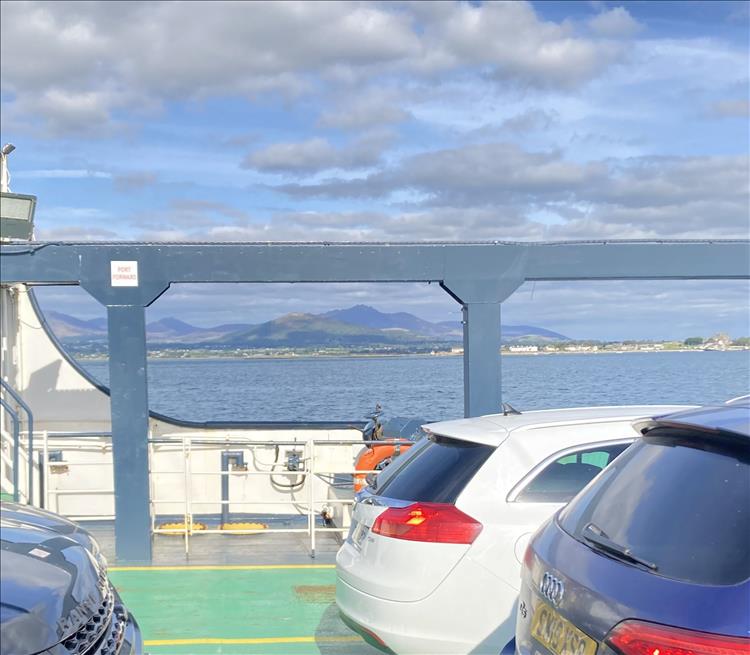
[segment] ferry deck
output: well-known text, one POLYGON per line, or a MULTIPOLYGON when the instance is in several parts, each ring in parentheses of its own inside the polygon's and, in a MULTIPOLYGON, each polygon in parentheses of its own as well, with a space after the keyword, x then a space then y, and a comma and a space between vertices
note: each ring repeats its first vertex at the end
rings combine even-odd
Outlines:
MULTIPOLYGON (((380 651, 368 644, 342 622, 335 604, 335 581, 334 558, 341 540, 333 535, 325 535, 319 540, 315 560, 311 559, 308 544, 303 535, 211 535, 195 539, 188 558, 179 537, 160 535, 154 537, 153 562, 152 566, 112 566, 109 576, 141 626, 147 652, 183 654, 226 653, 270 654, 374 655, 380 651)), ((114 555, 114 537, 111 525, 100 523, 89 526, 107 555, 114 555)))

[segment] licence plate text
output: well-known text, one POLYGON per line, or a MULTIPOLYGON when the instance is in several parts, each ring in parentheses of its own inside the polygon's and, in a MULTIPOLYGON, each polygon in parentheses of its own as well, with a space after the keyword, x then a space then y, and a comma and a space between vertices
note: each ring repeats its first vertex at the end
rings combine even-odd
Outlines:
POLYGON ((546 604, 541 603, 537 606, 532 620, 531 635, 541 644, 556 655, 595 655, 597 648, 597 643, 546 604))

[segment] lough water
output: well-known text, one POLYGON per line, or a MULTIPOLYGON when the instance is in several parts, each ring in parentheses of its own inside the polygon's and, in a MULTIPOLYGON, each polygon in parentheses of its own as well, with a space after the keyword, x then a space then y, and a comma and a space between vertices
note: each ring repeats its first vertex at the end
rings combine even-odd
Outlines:
MULTIPOLYGON (((359 420, 379 401, 388 416, 406 416, 437 420, 463 416, 462 357, 411 356, 362 358, 305 358, 266 360, 228 359, 153 360, 149 362, 149 394, 151 409, 178 418, 200 421, 221 420, 273 421, 284 420, 359 420)), ((698 404, 716 403, 750 392, 750 351, 540 355, 503 356, 503 399, 521 410, 594 405, 683 403, 698 404)), ((108 375, 106 361, 81 362, 95 378, 107 384, 108 375)))

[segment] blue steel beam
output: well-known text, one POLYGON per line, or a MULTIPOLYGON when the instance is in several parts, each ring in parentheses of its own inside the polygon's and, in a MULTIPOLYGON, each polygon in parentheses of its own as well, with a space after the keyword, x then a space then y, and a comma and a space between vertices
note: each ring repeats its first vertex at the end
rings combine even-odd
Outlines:
MULTIPOLYGON (((0 246, 3 282, 80 284, 92 290, 109 291, 110 261, 138 261, 141 278, 156 287, 174 282, 408 282, 513 277, 529 280, 688 279, 726 279, 750 277, 750 241, 744 240, 712 241, 508 243, 331 244, 247 243, 206 244, 37 242, 30 244, 0 246)), ((128 296, 128 288, 119 288, 117 296, 120 301, 128 296)))

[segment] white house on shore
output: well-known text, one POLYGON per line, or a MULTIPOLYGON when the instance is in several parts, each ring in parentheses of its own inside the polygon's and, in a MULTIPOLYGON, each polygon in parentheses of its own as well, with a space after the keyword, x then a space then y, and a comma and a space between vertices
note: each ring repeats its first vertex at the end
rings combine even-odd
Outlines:
POLYGON ((535 345, 513 345, 508 348, 509 352, 518 353, 535 353, 539 351, 539 347, 535 345))

